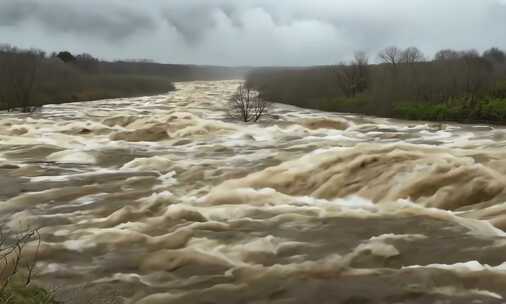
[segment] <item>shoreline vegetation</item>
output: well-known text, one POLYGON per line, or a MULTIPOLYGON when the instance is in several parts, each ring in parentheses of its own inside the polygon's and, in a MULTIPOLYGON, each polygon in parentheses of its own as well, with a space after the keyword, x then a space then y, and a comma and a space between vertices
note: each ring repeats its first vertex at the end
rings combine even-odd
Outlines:
POLYGON ((67 51, 49 54, 37 49, 21 49, 8 45, 0 45, 0 110, 31 112, 46 104, 58 104, 62 103, 154 95, 160 94, 175 90, 173 82, 200 80, 222 80, 243 78, 247 68, 233 68, 229 67, 161 64, 145 60, 116 61, 112 62, 100 60, 88 54, 74 55, 67 51))
POLYGON ((388 47, 377 55, 377 63, 370 64, 368 55, 358 51, 352 61, 334 66, 324 66, 297 68, 261 68, 251 71, 247 76, 247 85, 259 91, 262 97, 271 101, 324 111, 369 115, 383 117, 422 121, 472 123, 506 124, 506 54, 498 48, 492 48, 480 54, 475 50, 458 51, 447 49, 439 51, 432 60, 427 59, 419 49, 412 47, 403 50, 396 47, 388 47))

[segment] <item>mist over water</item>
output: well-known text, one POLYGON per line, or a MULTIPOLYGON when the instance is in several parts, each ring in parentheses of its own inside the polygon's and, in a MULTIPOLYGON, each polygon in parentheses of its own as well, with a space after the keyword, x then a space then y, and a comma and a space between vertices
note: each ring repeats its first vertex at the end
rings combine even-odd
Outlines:
POLYGON ((45 106, 42 112, 29 115, 0 113, 0 223, 5 233, 13 234, 39 227, 42 239, 35 281, 57 289, 60 298, 72 303, 101 303, 111 298, 128 303, 500 303, 506 298, 506 187, 506 129, 491 126, 420 123, 319 112, 277 104, 259 125, 245 125, 227 118, 226 101, 234 93, 240 81, 177 83, 178 90, 167 95, 45 106))

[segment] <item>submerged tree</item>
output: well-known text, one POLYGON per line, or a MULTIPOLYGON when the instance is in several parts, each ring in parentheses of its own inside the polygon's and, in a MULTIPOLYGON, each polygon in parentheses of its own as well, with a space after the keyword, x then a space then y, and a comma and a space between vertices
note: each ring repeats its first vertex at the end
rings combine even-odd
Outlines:
POLYGON ((242 84, 238 89, 236 93, 232 96, 229 102, 229 112, 230 116, 236 119, 239 119, 245 122, 256 122, 268 111, 269 102, 262 98, 258 92, 242 84))

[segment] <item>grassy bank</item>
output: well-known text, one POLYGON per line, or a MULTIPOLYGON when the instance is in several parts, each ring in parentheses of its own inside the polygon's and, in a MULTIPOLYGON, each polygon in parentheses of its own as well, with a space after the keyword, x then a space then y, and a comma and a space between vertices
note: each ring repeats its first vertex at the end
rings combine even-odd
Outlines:
POLYGON ((454 121, 466 123, 486 122, 498 124, 506 124, 506 99, 485 98, 475 102, 475 106, 470 104, 472 103, 464 101, 448 103, 424 105, 414 104, 404 104, 396 106, 395 110, 392 116, 405 119, 414 120, 443 121, 454 121))
POLYGON ((466 100, 455 100, 444 103, 430 103, 424 104, 405 102, 394 104, 392 111, 387 113, 379 112, 373 108, 377 105, 366 97, 357 97, 352 99, 334 98, 315 98, 306 103, 302 104, 298 102, 281 102, 293 105, 325 111, 347 113, 361 114, 410 120, 425 121, 451 121, 463 123, 479 123, 506 124, 506 99, 502 98, 486 97, 480 100, 473 102, 466 100))

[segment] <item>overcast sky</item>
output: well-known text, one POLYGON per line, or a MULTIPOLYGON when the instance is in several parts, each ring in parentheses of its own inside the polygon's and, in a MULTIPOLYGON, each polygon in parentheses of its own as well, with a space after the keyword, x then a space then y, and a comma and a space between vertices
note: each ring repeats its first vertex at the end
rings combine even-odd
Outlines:
POLYGON ((37 47, 48 51, 67 50, 78 53, 87 52, 104 59, 146 58, 162 62, 231 65, 302 65, 333 64, 350 58, 354 50, 366 50, 374 58, 378 50, 391 45, 402 47, 417 46, 429 56, 440 48, 473 49, 482 50, 491 46, 506 48, 506 0, 0 0, 0 43, 8 43, 23 47, 37 47))

